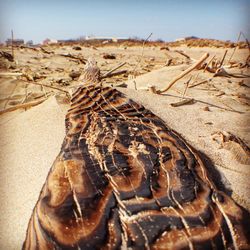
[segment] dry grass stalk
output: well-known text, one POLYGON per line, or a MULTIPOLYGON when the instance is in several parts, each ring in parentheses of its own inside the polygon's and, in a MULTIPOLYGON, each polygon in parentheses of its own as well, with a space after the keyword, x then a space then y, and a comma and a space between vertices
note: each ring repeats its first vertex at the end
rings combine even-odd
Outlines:
POLYGON ((223 57, 220 63, 219 67, 222 67, 224 61, 227 53, 228 51, 229 50, 225 50, 223 57))
POLYGON ((185 86, 186 84, 185 89, 183 93, 182 97, 184 97, 186 93, 190 82, 192 78, 192 75, 187 82, 186 81, 185 86))
MULTIPOLYGON (((237 47, 236 45, 231 56, 228 61, 228 64, 230 64, 230 62, 234 55, 237 48, 237 47)), ((237 43, 238 43, 242 34, 242 33, 240 30, 236 44, 237 43)))
POLYGON ((189 73, 200 66, 209 56, 208 52, 207 54, 206 52, 199 60, 187 69, 180 74, 180 75, 173 79, 165 89, 159 91, 159 93, 163 93, 170 89, 178 80, 182 78, 189 73))
POLYGON ((26 103, 17 105, 6 109, 0 111, 0 115, 10 112, 17 110, 17 109, 28 108, 35 106, 45 101, 46 100, 48 99, 46 98, 42 98, 44 99, 39 100, 26 103))
POLYGON ((69 92, 67 90, 57 87, 52 86, 45 84, 34 82, 30 82, 31 84, 38 85, 40 86, 49 88, 57 90, 63 92, 67 94, 69 94, 69 92))
POLYGON ((134 68, 133 72, 135 75, 135 72, 138 66, 142 60, 144 53, 144 48, 145 44, 152 35, 154 33, 150 33, 150 35, 143 41, 142 48, 142 52, 140 58, 138 62, 134 68))
POLYGON ((203 80, 195 84, 188 86, 188 88, 192 88, 200 85, 210 81, 213 79, 211 78, 209 79, 203 80))
MULTIPOLYGON (((120 71, 119 71, 111 73, 107 76, 104 78, 111 77, 119 75, 124 74, 128 72, 127 70, 122 70, 120 71)), ((100 78, 103 79, 103 77, 100 78)))
POLYGON ((126 62, 124 62, 120 64, 114 68, 110 70, 106 73, 101 76, 101 79, 111 76, 112 73, 116 70, 120 68, 126 64, 126 62))
POLYGON ((177 107, 190 104, 194 104, 195 102, 196 101, 192 98, 188 98, 190 99, 187 99, 174 103, 169 104, 173 107, 177 107))
POLYGON ((14 48, 13 43, 14 37, 13 30, 11 30, 11 42, 12 56, 14 60, 14 48))

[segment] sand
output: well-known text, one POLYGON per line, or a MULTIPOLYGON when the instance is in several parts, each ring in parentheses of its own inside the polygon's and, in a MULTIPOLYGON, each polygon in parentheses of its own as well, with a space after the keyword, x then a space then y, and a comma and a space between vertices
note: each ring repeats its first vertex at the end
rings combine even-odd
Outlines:
MULTIPOLYGON (((164 120, 169 126, 180 134, 194 148, 207 156, 208 170, 213 180, 219 188, 225 191, 230 195, 242 206, 250 211, 250 170, 249 166, 238 162, 231 151, 224 148, 212 138, 215 132, 228 131, 243 139, 248 145, 250 144, 249 107, 247 103, 249 90, 249 78, 236 78, 214 77, 212 82, 192 88, 188 88, 185 96, 198 100, 194 104, 177 107, 173 107, 169 104, 179 101, 185 89, 185 84, 191 75, 199 81, 211 78, 211 73, 196 70, 179 81, 165 95, 156 95, 144 90, 149 85, 155 85, 157 89, 161 89, 190 65, 184 58, 174 51, 163 51, 158 47, 144 47, 143 58, 141 58, 142 47, 127 47, 121 46, 92 48, 83 46, 81 51, 74 51, 71 46, 59 46, 46 49, 54 50, 54 54, 44 54, 40 50, 20 49, 16 50, 17 66, 13 69, 5 69, 5 72, 20 72, 24 71, 38 78, 31 81, 24 77, 0 77, 0 110, 25 102, 36 100, 43 97, 56 94, 57 98, 51 97, 41 104, 26 111, 22 109, 0 116, 0 161, 1 165, 0 188, 0 200, 3 205, 0 220, 0 249, 20 249, 25 237, 25 233, 30 216, 48 172, 60 149, 65 134, 64 117, 67 107, 65 94, 48 88, 31 84, 35 82, 53 85, 67 90, 72 86, 82 82, 70 79, 69 74, 72 70, 82 72, 85 66, 75 60, 58 55, 70 53, 76 55, 80 53, 84 58, 95 57, 103 74, 123 62, 127 62, 120 70, 128 69, 128 73, 104 79, 104 84, 110 83, 115 86, 123 83, 127 83, 127 88, 117 88, 130 98, 142 104, 164 120), (103 60, 103 53, 112 53, 116 55, 116 60, 103 60), (171 57, 175 59, 176 65, 165 67, 166 61, 171 57), (247 98, 239 98, 238 95, 246 95, 247 98), (138 90, 134 89, 135 85, 134 80, 138 90), (225 93, 217 96, 221 92, 225 93)), ((172 49, 182 50, 192 58, 198 59, 206 52, 221 58, 225 50, 221 48, 194 48, 180 47, 172 49)), ((236 51, 234 58, 235 62, 241 62, 246 59, 248 51, 244 49, 236 51)), ((232 68, 230 72, 250 74, 248 69, 232 68)), ((229 49, 226 59, 227 61, 233 50, 229 49)))
POLYGON ((1 134, 0 151, 1 172, 0 179, 0 197, 1 205, 0 228, 0 249, 21 249, 29 219, 42 187, 46 179, 48 172, 60 149, 61 143, 64 137, 64 114, 58 105, 55 98, 53 97, 42 104, 27 111, 17 115, 13 118, 9 117, 5 117, 0 127, 1 134))

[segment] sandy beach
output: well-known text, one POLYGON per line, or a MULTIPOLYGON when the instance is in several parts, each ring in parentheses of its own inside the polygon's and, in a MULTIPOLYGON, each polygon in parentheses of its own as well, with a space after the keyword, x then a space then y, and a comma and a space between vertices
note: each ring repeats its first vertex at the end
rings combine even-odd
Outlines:
MULTIPOLYGON (((210 177, 220 190, 224 191, 246 210, 250 212, 250 170, 249 166, 250 158, 249 154, 250 136, 250 117, 249 98, 250 76, 249 64, 246 64, 250 51, 246 48, 231 48, 210 46, 204 47, 188 46, 184 44, 180 46, 165 44, 149 44, 145 46, 134 44, 117 44, 113 43, 109 45, 86 45, 82 44, 66 45, 53 45, 34 48, 22 47, 15 48, 15 55, 13 63, 2 55, 1 60, 2 65, 0 73, 0 152, 1 175, 0 180, 0 200, 2 204, 2 210, 0 218, 0 241, 1 249, 20 249, 24 239, 28 221, 50 168, 60 150, 65 133, 64 117, 69 106, 69 95, 76 86, 82 84, 81 77, 86 59, 92 57, 96 60, 103 77, 103 85, 112 86, 122 92, 128 97, 141 104, 165 121, 168 126, 179 133, 188 143, 191 147, 198 151, 202 158, 207 164, 210 177), (194 70, 179 80, 167 91, 161 94, 153 93, 149 90, 153 86, 157 91, 167 87, 170 82, 197 61, 205 53, 210 53, 206 63, 211 62, 211 64, 194 70), (212 60, 220 63, 227 49, 226 55, 222 64, 220 74, 208 71, 209 65, 212 70, 212 60), (174 105, 182 101, 191 99, 190 103, 174 105), (123 65, 112 72, 109 71, 123 65)), ((10 47, 2 47, 0 50, 10 53, 10 47)))

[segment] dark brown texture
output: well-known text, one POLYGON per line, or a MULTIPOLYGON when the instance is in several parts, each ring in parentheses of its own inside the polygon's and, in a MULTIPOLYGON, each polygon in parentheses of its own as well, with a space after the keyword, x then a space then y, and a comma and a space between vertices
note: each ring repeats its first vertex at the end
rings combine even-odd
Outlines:
POLYGON ((216 190, 214 186, 207 176, 205 167, 197 154, 173 131, 159 118, 139 104, 129 99, 118 91, 109 87, 102 87, 97 81, 99 74, 91 63, 90 70, 85 73, 87 85, 80 87, 73 95, 71 102, 71 107, 66 116, 66 135, 61 150, 50 171, 30 220, 23 249, 206 249, 249 249, 249 243, 243 227, 243 211, 225 194, 216 190), (94 84, 87 84, 92 80, 94 84))

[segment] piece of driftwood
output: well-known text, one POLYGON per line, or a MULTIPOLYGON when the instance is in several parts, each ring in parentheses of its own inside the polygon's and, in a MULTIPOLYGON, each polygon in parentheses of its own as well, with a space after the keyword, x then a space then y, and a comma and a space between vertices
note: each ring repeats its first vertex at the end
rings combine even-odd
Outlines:
POLYGON ((103 87, 96 77, 99 73, 91 67, 90 72, 85 72, 86 78, 82 86, 73 93, 70 108, 65 119, 66 134, 61 149, 50 170, 31 215, 27 230, 23 250, 74 249, 107 249, 111 250, 120 249, 143 250, 173 249, 249 249, 249 243, 245 229, 249 224, 249 217, 244 216, 243 210, 226 194, 217 190, 207 173, 206 167, 198 154, 184 139, 169 127, 165 122, 138 103, 133 101, 117 90, 109 87, 103 87))
POLYGON ((124 62, 120 64, 114 68, 110 70, 101 76, 102 79, 108 77, 116 70, 120 68, 126 64, 126 62, 124 62))
POLYGON ((78 51, 83 49, 79 46, 73 46, 72 50, 73 49, 78 51))
POLYGON ((41 46, 40 48, 43 53, 50 54, 54 54, 54 52, 52 51, 46 50, 45 48, 41 46))
POLYGON ((206 52, 199 60, 187 69, 183 71, 180 75, 173 79, 165 89, 159 91, 159 93, 163 93, 170 89, 176 82, 185 76, 192 71, 200 66, 209 56, 208 52, 207 54, 206 52))
POLYGON ((169 47, 165 46, 161 47, 160 46, 160 50, 165 50, 169 51, 169 47))
POLYGON ((116 59, 116 56, 113 54, 104 54, 103 57, 105 59, 114 59, 112 60, 116 59))
POLYGON ((182 100, 178 102, 169 104, 173 107, 179 107, 180 106, 194 104, 195 102, 196 101, 192 98, 187 99, 183 100, 182 100))
POLYGON ((83 58, 84 57, 80 55, 76 56, 78 55, 73 55, 69 53, 67 54, 58 54, 61 56, 71 58, 79 61, 84 64, 86 64, 86 62, 87 60, 83 58))
POLYGON ((73 79, 79 78, 81 74, 81 72, 79 71, 73 71, 69 73, 69 76, 73 79))
POLYGON ((189 56, 182 51, 178 50, 174 50, 174 52, 178 53, 190 60, 191 60, 190 56, 189 56))
POLYGON ((29 108, 37 105, 45 101, 46 100, 48 99, 46 98, 45 98, 35 101, 30 102, 17 105, 13 106, 14 107, 7 108, 3 110, 0 110, 0 115, 10 112, 14 111, 18 109, 29 108))
POLYGON ((0 57, 2 57, 6 59, 11 62, 14 62, 14 58, 13 55, 5 51, 0 51, 0 57))

